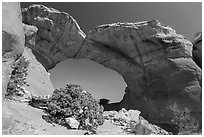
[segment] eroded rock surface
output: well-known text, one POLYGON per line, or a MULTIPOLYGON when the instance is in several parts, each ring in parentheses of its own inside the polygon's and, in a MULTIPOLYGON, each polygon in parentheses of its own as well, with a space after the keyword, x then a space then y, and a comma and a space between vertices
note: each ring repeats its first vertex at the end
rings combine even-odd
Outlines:
MULTIPOLYGON (((188 107, 197 118, 201 121, 202 103, 201 75, 202 55, 202 42, 201 35, 197 35, 193 42, 194 48, 192 57, 193 44, 171 28, 163 25, 159 22, 155 20, 135 23, 117 23, 102 25, 97 27, 89 32, 86 36, 80 29, 76 21, 68 14, 54 9, 39 5, 35 5, 23 10, 23 22, 28 25, 35 25, 37 28, 31 26, 30 31, 26 31, 26 47, 24 48, 25 43, 19 3, 2 3, 3 15, 2 30, 2 58, 3 78, 2 91, 5 93, 13 63, 23 54, 27 59, 31 60, 30 67, 28 68, 27 87, 24 88, 35 95, 45 95, 50 94, 53 90, 47 71, 56 66, 59 62, 69 58, 87 58, 97 62, 108 68, 115 70, 123 77, 128 86, 125 91, 125 94, 121 102, 110 105, 118 110, 122 108, 139 110, 142 116, 149 121, 158 122, 169 122, 173 115, 171 111, 168 107, 176 103, 180 106, 188 107)), ((41 117, 43 113, 24 104, 5 101, 3 104, 3 125, 3 134, 68 134, 71 132, 57 126, 54 129, 51 124, 45 122, 41 117)), ((155 130, 155 127, 150 126, 144 119, 139 128, 134 123, 131 128, 137 132, 144 134, 143 131, 155 130)), ((127 117, 122 113, 115 118, 127 117)), ((116 111, 111 114, 116 114, 116 111)), ((83 134, 82 132, 77 134, 83 134)))
POLYGON ((25 60, 29 60, 28 70, 26 78, 26 84, 24 85, 25 89, 29 91, 32 95, 51 95, 54 90, 54 88, 51 82, 50 77, 48 74, 48 73, 42 65, 42 64, 38 62, 35 56, 32 52, 32 51, 29 47, 25 47, 24 50, 23 56, 27 59, 25 60))
POLYGON ((202 33, 200 32, 196 34, 192 42, 193 44, 193 58, 196 64, 202 69, 202 33))
POLYGON ((54 9, 39 5, 33 5, 28 8, 23 10, 23 22, 30 25, 35 25, 38 29, 35 39, 35 44, 30 46, 39 62, 48 70, 54 67, 59 62, 68 58, 87 58, 97 62, 108 68, 115 70, 121 75, 122 75, 127 85, 123 99, 118 105, 119 105, 118 109, 124 108, 129 109, 136 109, 140 111, 142 116, 151 121, 170 121, 173 115, 169 109, 169 105, 177 104, 181 106, 190 108, 197 115, 201 116, 201 70, 195 63, 192 58, 192 43, 181 35, 177 34, 175 30, 167 26, 162 25, 159 21, 155 20, 135 23, 117 23, 102 25, 97 27, 89 32, 86 37, 72 17, 66 13, 58 11, 54 9))
POLYGON ((37 60, 35 55, 33 54, 33 50, 29 48, 30 46, 35 44, 35 39, 34 39, 38 29, 34 26, 23 24, 23 27, 25 35, 25 45, 23 55, 28 62, 29 60, 29 64, 27 70, 27 75, 25 79, 26 83, 26 84, 22 87, 32 95, 51 95, 54 90, 54 88, 51 82, 49 73, 46 70, 42 64, 37 60))
POLYGON ((124 131, 129 132, 133 134, 140 135, 148 135, 152 134, 157 135, 168 135, 169 133, 163 129, 153 124, 151 124, 146 120, 142 117, 140 115, 140 111, 136 110, 127 110, 123 108, 122 109, 118 111, 120 112, 114 111, 105 111, 103 115, 104 115, 105 120, 107 120, 116 125, 121 126, 122 129, 124 129, 124 131))
POLYGON ((74 58, 76 55, 81 46, 84 39, 85 35, 80 29, 77 23, 73 17, 68 14, 64 12, 61 12, 52 8, 48 8, 44 6, 40 5, 33 5, 29 7, 22 10, 23 20, 24 23, 29 25, 33 25, 37 27, 38 29, 37 34, 35 38, 35 45, 30 45, 30 47, 35 55, 37 59, 46 69, 47 70, 51 69, 56 66, 56 64, 68 58, 74 58))
POLYGON ((192 43, 186 39, 181 35, 177 34, 175 30, 167 26, 162 25, 160 22, 154 20, 152 21, 148 21, 136 23, 119 23, 103 25, 99 26, 92 30, 87 35, 86 40, 79 54, 103 65, 116 71, 123 76, 124 79, 127 84, 126 92, 120 104, 120 108, 133 109, 137 109, 141 111, 143 116, 149 120, 156 121, 169 121, 173 114, 169 111, 168 106, 175 103, 185 107, 190 107, 195 113, 201 113, 201 69, 196 65, 192 59, 192 43))
POLYGON ((22 55, 23 51, 24 44, 25 40, 24 35, 22 22, 21 18, 22 18, 21 14, 20 5, 19 3, 11 2, 3 2, 2 5, 2 97, 4 97, 7 87, 8 83, 10 79, 10 74, 12 70, 11 66, 12 66, 17 59, 22 55))

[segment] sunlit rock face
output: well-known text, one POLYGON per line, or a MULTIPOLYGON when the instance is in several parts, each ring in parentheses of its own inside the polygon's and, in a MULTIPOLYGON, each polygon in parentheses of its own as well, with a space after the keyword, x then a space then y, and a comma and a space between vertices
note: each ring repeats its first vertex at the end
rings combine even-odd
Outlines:
POLYGON ((24 56, 26 60, 27 60, 30 62, 27 69, 28 69, 26 79, 25 78, 26 84, 22 86, 33 95, 51 95, 54 90, 54 88, 51 82, 49 73, 46 70, 42 64, 36 59, 38 57, 33 53, 34 51, 30 48, 30 45, 34 45, 35 43, 35 36, 38 30, 37 27, 29 25, 23 24, 23 26, 25 34, 25 44, 24 51, 22 56, 24 56))
POLYGON ((112 69, 122 75, 127 85, 123 99, 118 105, 118 109, 122 108, 131 109, 137 109, 141 111, 141 115, 149 120, 156 121, 169 121, 173 115, 168 106, 175 103, 181 106, 190 108, 195 113, 201 116, 201 70, 192 59, 192 43, 181 35, 177 34, 175 30, 167 26, 162 25, 159 21, 154 20, 135 23, 118 23, 102 25, 95 28, 88 33, 87 36, 82 32, 74 19, 66 13, 57 11, 57 10, 38 5, 33 5, 28 8, 23 10, 23 23, 36 26, 38 30, 35 36, 35 44, 31 45, 30 47, 37 58, 47 70, 51 69, 59 62, 68 58, 87 58, 97 62, 108 68, 112 69))
POLYGON ((198 32, 195 36, 192 42, 193 44, 193 58, 196 64, 202 69, 202 33, 200 32, 198 32))
POLYGON ((29 7, 22 10, 23 20, 24 23, 29 25, 33 25, 37 27, 38 29, 36 37, 35 45, 30 45, 30 47, 38 60, 39 61, 41 62, 46 69, 47 70, 51 69, 56 66, 56 64, 68 58, 74 58, 79 50, 81 46, 84 39, 85 35, 80 29, 75 19, 68 14, 64 12, 61 12, 52 8, 48 8, 44 6, 40 5, 33 5, 29 7))
POLYGON ((12 69, 11 67, 18 58, 22 55, 23 51, 24 43, 25 41, 23 29, 21 12, 20 7, 20 3, 10 2, 3 2, 2 5, 2 96, 4 97, 7 87, 8 83, 10 79, 10 76, 12 69))
POLYGON ((33 95, 51 95, 53 93, 54 89, 54 88, 51 82, 50 77, 48 74, 48 73, 40 62, 38 62, 34 54, 33 54, 31 49, 25 46, 23 56, 27 59, 25 60, 29 60, 28 70, 27 74, 26 79, 25 78, 26 84, 24 86, 26 90, 27 90, 33 95))
POLYGON ((167 26, 163 26, 160 22, 154 20, 152 21, 148 21, 136 23, 119 23, 103 25, 99 26, 92 30, 87 35, 86 40, 80 52, 84 57, 88 58, 116 71, 123 76, 124 79, 127 84, 126 92, 120 104, 120 108, 137 109, 141 111, 143 116, 151 120, 159 119, 164 121, 169 120, 172 115, 168 108, 169 105, 176 103, 182 106, 189 107, 195 112, 201 112, 201 69, 196 65, 192 59, 192 43, 186 39, 181 35, 177 34, 176 31, 167 26))

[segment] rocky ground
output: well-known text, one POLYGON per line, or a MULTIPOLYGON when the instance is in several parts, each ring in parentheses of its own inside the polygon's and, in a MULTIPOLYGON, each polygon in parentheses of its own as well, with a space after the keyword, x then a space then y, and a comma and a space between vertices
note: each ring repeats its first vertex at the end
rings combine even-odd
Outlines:
POLYGON ((4 135, 51 135, 63 135, 72 134, 79 135, 83 135, 85 131, 77 130, 68 130, 64 127, 59 125, 53 125, 47 122, 43 119, 42 120, 42 116, 44 113, 42 110, 32 107, 25 103, 16 102, 7 100, 3 102, 3 117, 2 122, 3 120, 2 133, 4 135))
MULTIPOLYGON (((43 119, 42 120, 42 115, 44 114, 43 110, 35 108, 30 106, 26 103, 24 103, 8 100, 4 100, 3 103, 3 119, 2 134, 5 135, 65 135, 69 134, 76 135, 84 135, 87 131, 82 130, 78 130, 68 129, 65 127, 56 124, 52 124, 47 122, 43 119)), ((127 123, 134 119, 140 124, 137 124, 139 128, 137 128, 134 126, 131 128, 138 129, 137 133, 140 134, 169 134, 169 133, 154 125, 155 126, 153 126, 139 116, 140 112, 135 110, 133 111, 127 111, 123 108, 122 110, 118 112, 114 111, 105 111, 104 113, 105 121, 103 125, 99 126, 96 133, 99 135, 120 135, 137 134, 131 131, 130 128, 132 127, 127 127, 127 123), (132 117, 131 114, 136 114, 132 117)))

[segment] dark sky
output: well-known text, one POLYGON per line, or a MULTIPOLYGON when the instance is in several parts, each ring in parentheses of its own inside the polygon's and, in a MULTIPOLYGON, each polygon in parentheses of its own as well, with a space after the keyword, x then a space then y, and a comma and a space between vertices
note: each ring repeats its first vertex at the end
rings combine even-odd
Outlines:
MULTIPOLYGON (((202 3, 196 2, 198 3, 176 2, 169 3, 163 2, 156 2, 152 3, 148 2, 140 3, 142 2, 112 2, 114 3, 106 2, 98 2, 94 3, 90 2, 75 2, 77 3, 69 2, 50 3, 40 3, 46 6, 54 8, 60 11, 63 11, 68 13, 76 19, 78 23, 82 30, 86 33, 93 28, 101 24, 111 23, 118 22, 135 22, 147 20, 156 19, 162 23, 170 26, 174 29, 179 33, 185 36, 191 41, 196 32, 202 31, 202 3)), ((106 68, 94 62, 86 60, 75 60, 69 59, 58 64, 55 68, 50 71, 51 75, 51 79, 55 87, 64 87, 66 83, 70 82, 74 82, 82 85, 83 89, 89 91, 97 98, 107 97, 113 101, 120 101, 122 98, 126 84, 124 82, 121 76, 112 70, 106 68)), ((21 3, 21 7, 27 7, 34 3, 21 3)))

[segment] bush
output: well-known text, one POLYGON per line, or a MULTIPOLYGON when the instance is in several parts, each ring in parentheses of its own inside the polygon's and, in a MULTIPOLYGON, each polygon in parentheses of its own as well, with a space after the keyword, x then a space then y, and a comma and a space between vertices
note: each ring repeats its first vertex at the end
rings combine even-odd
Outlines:
POLYGON ((15 95, 21 95, 20 93, 22 89, 21 88, 25 83, 26 85, 26 81, 25 81, 27 74, 28 69, 27 69, 30 62, 27 60, 26 60, 24 56, 21 56, 14 64, 12 67, 13 71, 12 71, 9 83, 8 83, 6 96, 15 95))
POLYGON ((80 123, 79 128, 79 129, 83 129, 95 132, 98 126, 103 124, 104 123, 103 112, 103 107, 99 105, 99 102, 94 99, 88 92, 82 91, 82 89, 79 85, 73 84, 67 84, 65 89, 56 89, 53 93, 53 94, 49 99, 47 103, 47 110, 46 110, 48 114, 47 117, 53 122, 64 126, 69 127, 65 119, 70 117, 74 118, 80 123))
POLYGON ((191 117, 190 113, 191 113, 189 109, 187 108, 179 108, 177 104, 172 105, 174 106, 170 106, 170 108, 173 112, 174 114, 174 118, 170 121, 174 124, 175 124, 179 132, 178 134, 190 134, 197 133, 201 132, 201 128, 198 121, 193 117, 191 117))

